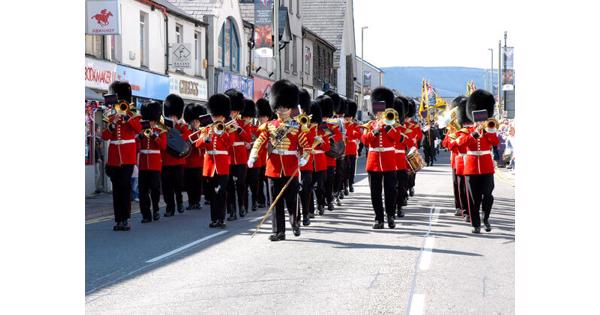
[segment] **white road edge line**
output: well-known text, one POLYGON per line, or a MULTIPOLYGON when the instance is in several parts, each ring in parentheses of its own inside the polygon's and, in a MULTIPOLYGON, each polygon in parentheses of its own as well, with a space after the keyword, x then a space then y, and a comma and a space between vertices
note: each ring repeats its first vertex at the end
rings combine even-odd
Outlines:
POLYGON ((423 294, 414 294, 412 298, 411 307, 409 315, 421 315, 424 313, 425 295, 423 294))
POLYGON ((421 271, 428 270, 431 264, 432 250, 434 246, 435 241, 435 237, 429 236, 425 239, 425 244, 423 250, 421 259, 419 264, 419 268, 421 271))
POLYGON ((186 249, 213 238, 220 235, 227 233, 227 231, 222 231, 215 233, 195 241, 168 252, 164 254, 151 259, 146 261, 146 263, 153 263, 160 260, 178 253, 186 249))

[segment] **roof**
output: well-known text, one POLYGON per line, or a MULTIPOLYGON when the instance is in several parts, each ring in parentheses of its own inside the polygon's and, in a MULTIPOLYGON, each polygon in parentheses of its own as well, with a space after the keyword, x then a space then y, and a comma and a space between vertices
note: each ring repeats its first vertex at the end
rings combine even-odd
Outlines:
MULTIPOLYGON (((383 73, 384 71, 380 68, 365 60, 364 59, 364 63, 365 63, 379 71, 383 73)), ((357 61, 361 61, 363 59, 357 56, 356 57, 357 61)))
POLYGON ((336 49, 336 47, 332 44, 326 40, 321 37, 317 34, 308 28, 303 26, 303 28, 302 26, 303 31, 308 33, 320 41, 324 44, 329 47, 335 51, 336 49))
POLYGON ((202 25, 206 25, 208 24, 202 21, 202 20, 187 13, 183 10, 178 7, 167 0, 152 0, 153 2, 166 8, 169 13, 173 13, 173 14, 192 21, 202 25))
POLYGON ((300 2, 301 6, 300 12, 303 24, 305 26, 324 39, 335 46, 336 50, 334 53, 334 67, 339 67, 339 63, 342 43, 342 39, 344 31, 344 24, 347 0, 304 0, 300 2))
POLYGON ((168 0, 168 1, 182 10, 183 10, 188 14, 198 19, 202 20, 202 17, 206 15, 218 15, 218 9, 223 5, 223 0, 168 0))

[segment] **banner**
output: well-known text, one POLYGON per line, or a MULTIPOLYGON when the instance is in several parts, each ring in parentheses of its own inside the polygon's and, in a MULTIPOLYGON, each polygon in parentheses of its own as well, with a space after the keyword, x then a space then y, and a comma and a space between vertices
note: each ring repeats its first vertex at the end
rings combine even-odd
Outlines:
POLYGON ((504 67, 502 70, 502 91, 514 91, 514 47, 503 47, 503 53, 504 67))
POLYGON ((257 76, 254 76, 254 96, 253 100, 256 101, 261 98, 269 99, 271 87, 274 82, 274 81, 269 80, 261 78, 257 76))
POLYGON ((120 6, 118 0, 86 0, 86 34, 91 35, 102 35, 119 34, 121 33, 120 26, 120 6))
POLYGON ((223 93, 229 89, 233 88, 241 92, 246 98, 251 99, 254 97, 254 81, 250 78, 237 75, 230 72, 220 72, 218 75, 218 93, 223 93))
POLYGON ((254 0, 255 36, 255 46, 257 54, 263 57, 272 57, 273 52, 272 48, 273 44, 272 38, 273 26, 273 0, 254 0), (270 54, 270 56, 266 55, 270 54))

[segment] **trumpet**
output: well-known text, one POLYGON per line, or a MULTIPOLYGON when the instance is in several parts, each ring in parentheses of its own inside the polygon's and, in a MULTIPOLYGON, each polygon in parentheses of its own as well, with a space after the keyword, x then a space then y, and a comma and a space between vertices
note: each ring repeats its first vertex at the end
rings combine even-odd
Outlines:
POLYGON ((398 121, 399 119, 399 115, 397 111, 395 109, 391 108, 387 108, 383 113, 382 117, 386 120, 391 121, 398 121))
POLYGON ((152 129, 150 128, 146 129, 145 128, 143 132, 144 136, 146 136, 148 138, 150 138, 152 133, 152 129))
POLYGON ((494 129, 498 128, 499 124, 498 120, 494 118, 490 118, 484 123, 486 127, 486 128, 493 129, 494 129))
POLYGON ((299 125, 306 126, 308 126, 311 122, 312 115, 300 114, 295 118, 299 125))

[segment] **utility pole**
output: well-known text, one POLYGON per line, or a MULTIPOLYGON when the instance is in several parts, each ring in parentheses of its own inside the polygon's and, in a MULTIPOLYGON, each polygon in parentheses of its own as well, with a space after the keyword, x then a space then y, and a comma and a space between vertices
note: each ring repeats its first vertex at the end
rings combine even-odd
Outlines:
POLYGON ((493 83, 493 60, 493 48, 488 48, 491 54, 491 65, 489 77, 490 86, 489 89, 493 95, 494 92, 493 83))
POLYGON ((498 52, 499 50, 498 57, 498 85, 497 92, 498 98, 499 116, 502 117, 503 108, 502 104, 503 98, 501 98, 501 89, 502 81, 501 79, 502 71, 500 71, 501 67, 501 55, 502 57, 501 39, 498 44, 498 52))
POLYGON ((273 32, 274 40, 273 51, 275 62, 275 81, 280 80, 281 76, 280 69, 281 71, 280 60, 279 37, 279 14, 280 0, 274 0, 273 5, 273 32))
POLYGON ((368 28, 368 26, 363 26, 361 29, 361 55, 360 72, 359 70, 360 76, 360 98, 359 102, 361 110, 365 112, 364 97, 363 93, 364 87, 364 72, 363 74, 364 69, 363 65, 364 61, 364 30, 368 28))

